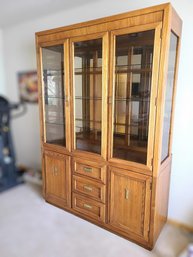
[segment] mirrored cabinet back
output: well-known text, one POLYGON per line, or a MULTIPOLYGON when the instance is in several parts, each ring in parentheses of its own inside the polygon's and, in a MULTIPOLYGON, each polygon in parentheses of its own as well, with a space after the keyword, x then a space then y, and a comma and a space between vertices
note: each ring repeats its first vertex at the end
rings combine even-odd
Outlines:
POLYGON ((39 91, 43 184, 43 193, 46 201, 50 203, 142 246, 148 249, 152 249, 167 219, 169 186, 172 156, 171 151, 173 128, 174 107, 182 21, 169 3, 161 5, 64 27, 36 33, 39 91))

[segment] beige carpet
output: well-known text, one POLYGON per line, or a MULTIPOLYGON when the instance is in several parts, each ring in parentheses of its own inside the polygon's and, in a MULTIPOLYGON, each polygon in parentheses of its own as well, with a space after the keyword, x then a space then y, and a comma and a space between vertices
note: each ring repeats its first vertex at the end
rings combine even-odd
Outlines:
POLYGON ((37 186, 26 184, 14 188, 0 194, 0 257, 163 257, 176 257, 181 250, 188 244, 189 238, 187 234, 174 227, 166 225, 153 251, 150 252, 130 242, 100 228, 63 211, 44 202, 41 196, 40 190, 37 186))

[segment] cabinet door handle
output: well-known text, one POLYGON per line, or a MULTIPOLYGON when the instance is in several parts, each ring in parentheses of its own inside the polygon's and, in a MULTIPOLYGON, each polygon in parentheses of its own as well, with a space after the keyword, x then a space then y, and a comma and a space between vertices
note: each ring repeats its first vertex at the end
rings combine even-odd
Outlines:
POLYGON ((69 96, 67 95, 65 95, 65 102, 68 106, 69 102, 69 96))
POLYGON ((53 175, 56 176, 58 175, 58 169, 55 165, 53 168, 53 175))
POLYGON ((128 200, 129 198, 129 191, 126 187, 125 192, 125 199, 128 200))
POLYGON ((84 171, 87 172, 91 173, 92 172, 92 168, 86 167, 84 167, 84 171))
POLYGON ((92 206, 87 204, 82 205, 84 206, 84 208, 88 209, 92 209, 92 206))
POLYGON ((90 191, 90 192, 94 189, 92 187, 88 185, 85 185, 83 186, 84 190, 90 191))

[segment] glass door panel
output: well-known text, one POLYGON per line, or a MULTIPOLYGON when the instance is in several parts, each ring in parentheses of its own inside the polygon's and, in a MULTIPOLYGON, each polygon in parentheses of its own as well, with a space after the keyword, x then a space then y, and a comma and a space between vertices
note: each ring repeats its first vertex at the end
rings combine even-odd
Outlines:
POLYGON ((42 47, 42 55, 43 77, 44 93, 45 105, 44 109, 45 115, 45 124, 46 142, 52 144, 60 145, 62 146, 66 146, 65 127, 65 120, 64 97, 64 72, 63 74, 64 68, 64 54, 63 45, 58 45, 56 46, 42 47))
POLYGON ((149 117, 152 69, 154 42, 154 30, 150 30, 150 31, 121 35, 116 36, 115 51, 115 80, 114 103, 113 143, 113 157, 130 161, 146 164, 147 158, 147 145, 148 139, 149 117))
POLYGON ((76 149, 101 154, 101 139, 102 117, 102 39, 95 39, 79 42, 74 42, 74 75, 75 97, 75 139, 76 149))
POLYGON ((170 129, 171 123, 172 105, 173 95, 174 86, 175 72, 177 48, 178 40, 177 36, 173 33, 171 33, 170 40, 169 59, 168 63, 167 80, 165 98, 164 118, 163 128, 162 143, 162 148, 161 159, 162 163, 168 156, 169 152, 170 129))

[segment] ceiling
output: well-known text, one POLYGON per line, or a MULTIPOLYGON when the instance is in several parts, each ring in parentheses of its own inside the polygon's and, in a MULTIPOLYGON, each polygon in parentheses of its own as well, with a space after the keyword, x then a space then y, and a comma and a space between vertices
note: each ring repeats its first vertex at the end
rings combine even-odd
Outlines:
POLYGON ((14 24, 26 21, 31 19, 36 18, 54 13, 63 10, 78 6, 79 6, 88 2, 95 1, 96 0, 0 0, 0 28, 3 28, 14 25, 14 24))

